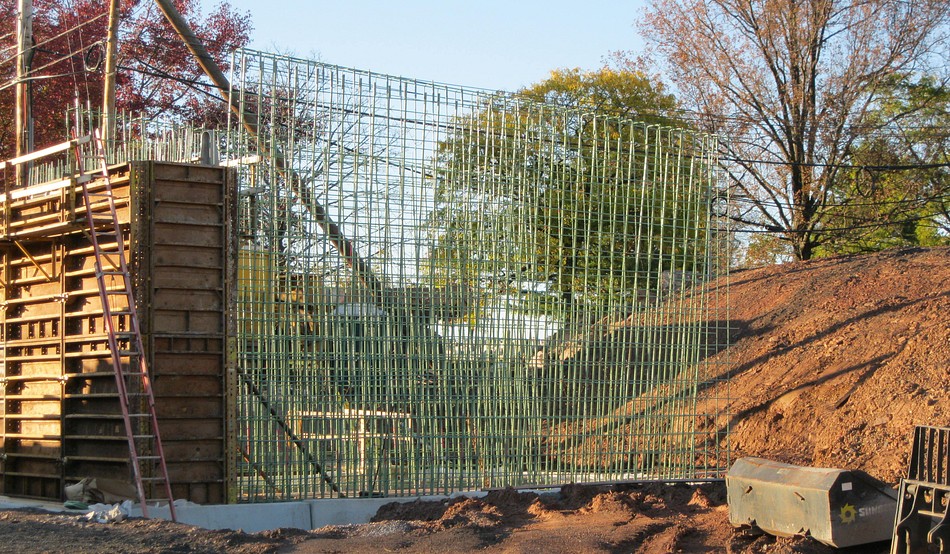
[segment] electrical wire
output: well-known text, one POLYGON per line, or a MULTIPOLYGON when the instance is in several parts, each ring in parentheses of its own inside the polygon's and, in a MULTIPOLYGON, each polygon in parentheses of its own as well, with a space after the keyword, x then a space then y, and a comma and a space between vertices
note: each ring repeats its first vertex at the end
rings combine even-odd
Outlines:
MULTIPOLYGON (((54 36, 34 44, 32 48, 35 50, 42 50, 42 47, 68 34, 76 31, 102 18, 107 14, 103 13, 67 29, 54 36)), ((0 66, 14 61, 17 59, 17 55, 16 54, 0 60, 0 66)), ((74 55, 78 52, 73 52, 65 56, 74 55)))
POLYGON ((926 169, 934 169, 950 167, 950 162, 938 163, 911 164, 889 165, 871 165, 835 164, 808 162, 798 162, 774 160, 757 160, 720 156, 720 161, 730 162, 744 164, 758 164, 778 166, 799 167, 829 168, 844 169, 853 169, 869 171, 904 171, 926 169))

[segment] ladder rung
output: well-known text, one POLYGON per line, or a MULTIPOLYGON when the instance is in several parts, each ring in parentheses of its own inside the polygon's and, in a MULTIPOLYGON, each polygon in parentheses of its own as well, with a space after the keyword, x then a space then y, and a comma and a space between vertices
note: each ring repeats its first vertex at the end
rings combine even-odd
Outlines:
POLYGON ((160 460, 161 458, 160 456, 150 455, 148 456, 137 456, 136 458, 141 461, 144 460, 148 461, 151 460, 160 460))
MULTIPOLYGON (((110 289, 106 291, 106 296, 131 296, 128 290, 122 289, 110 289)), ((129 315, 130 311, 126 308, 127 309, 111 310, 112 315, 118 314, 129 315)))

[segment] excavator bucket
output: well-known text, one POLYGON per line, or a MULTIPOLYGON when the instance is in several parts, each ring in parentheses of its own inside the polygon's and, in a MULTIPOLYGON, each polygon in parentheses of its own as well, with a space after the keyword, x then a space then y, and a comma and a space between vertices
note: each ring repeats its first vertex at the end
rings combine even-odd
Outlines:
POLYGON ((892 554, 927 554, 933 552, 950 553, 950 428, 926 426, 916 426, 907 477, 901 480, 898 508, 893 528, 892 554))
POLYGON ((726 477, 730 522, 735 526, 752 526, 777 536, 807 535, 827 545, 839 548, 889 540, 891 536, 892 523, 896 507, 897 492, 864 472, 853 470, 801 467, 752 457, 739 459, 732 467, 726 477))

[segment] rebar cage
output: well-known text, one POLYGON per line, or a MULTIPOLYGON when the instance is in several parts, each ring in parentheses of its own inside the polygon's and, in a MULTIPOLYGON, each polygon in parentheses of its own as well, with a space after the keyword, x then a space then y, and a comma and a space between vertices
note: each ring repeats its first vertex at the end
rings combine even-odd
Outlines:
POLYGON ((708 479, 720 476, 729 463, 726 442, 709 434, 702 423, 720 419, 713 402, 698 403, 698 393, 716 374, 708 356, 728 342, 725 286, 705 287, 728 268, 728 241, 716 209, 726 201, 717 185, 715 137, 677 129, 653 127, 592 112, 527 102, 514 95, 386 76, 244 49, 232 59, 233 108, 226 158, 239 167, 241 190, 238 332, 237 500, 253 502, 296 498, 417 495, 496 487, 632 480, 708 479))

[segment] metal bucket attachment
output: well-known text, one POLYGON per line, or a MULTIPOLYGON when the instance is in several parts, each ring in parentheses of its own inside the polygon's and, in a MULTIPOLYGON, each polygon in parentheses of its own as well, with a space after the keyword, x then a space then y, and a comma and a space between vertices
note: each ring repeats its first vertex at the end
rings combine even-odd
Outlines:
POLYGON ((907 478, 902 480, 900 485, 899 506, 895 517, 892 546, 892 554, 925 554, 931 552, 950 552, 950 428, 926 426, 916 426, 907 478))
POLYGON ((866 473, 855 470, 801 467, 758 458, 740 458, 732 467, 726 477, 730 522, 735 526, 754 526, 776 536, 807 535, 825 544, 835 547, 843 547, 890 540, 898 493, 866 473))

